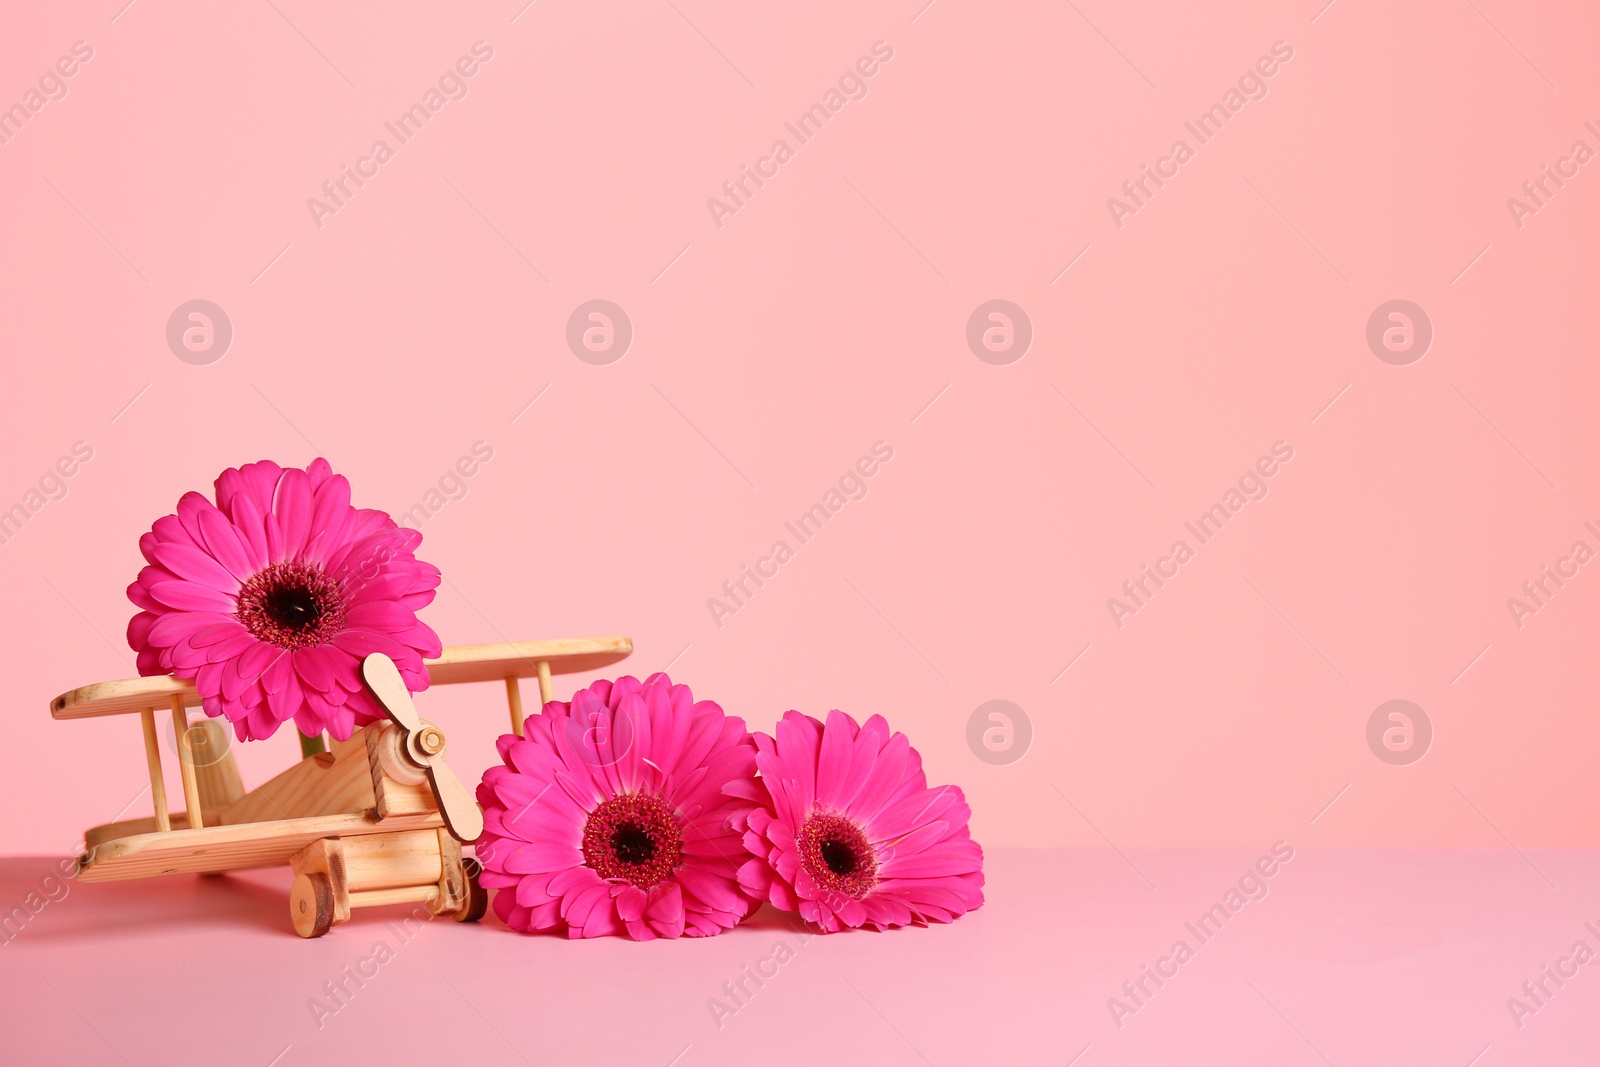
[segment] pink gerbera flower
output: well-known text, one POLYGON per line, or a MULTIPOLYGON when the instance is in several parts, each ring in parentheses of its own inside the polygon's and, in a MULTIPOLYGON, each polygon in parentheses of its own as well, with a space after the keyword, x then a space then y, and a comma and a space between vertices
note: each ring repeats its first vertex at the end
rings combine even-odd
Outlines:
POLYGON ((657 672, 642 683, 632 677, 594 683, 567 703, 551 702, 525 724, 525 738, 504 734, 497 745, 505 765, 489 768, 477 792, 486 823, 476 848, 484 888, 495 888, 494 910, 510 927, 524 932, 565 931, 572 938, 625 934, 637 940, 713 935, 740 922, 756 905, 740 888, 737 873, 744 854, 736 827, 761 792, 755 780, 756 748, 741 719, 726 715, 715 702, 694 700, 690 689, 657 672))
POLYGON ((216 504, 195 491, 183 495, 175 514, 159 519, 139 543, 147 564, 127 593, 140 612, 129 623, 127 636, 142 675, 170 674, 195 681, 206 714, 227 717, 241 740, 266 738, 291 719, 303 734, 347 739, 357 726, 384 718, 359 677, 360 660, 375 651, 393 658, 411 691, 428 687, 424 657, 440 655, 440 640, 415 614, 433 600, 440 572, 412 555, 421 533, 400 527, 383 511, 351 507, 349 482, 320 458, 303 471, 264 461, 225 471, 215 480, 216 504))
POLYGON ((747 891, 786 910, 798 910, 802 918, 826 933, 865 925, 878 929, 951 920, 982 904, 982 851, 968 833, 970 810, 957 786, 928 788, 919 756, 901 732, 891 735, 884 718, 875 715, 862 726, 838 710, 830 712, 826 724, 793 710, 785 714, 773 736, 756 733, 757 763, 772 806, 748 812, 744 845, 755 856, 741 867, 738 880, 747 891))

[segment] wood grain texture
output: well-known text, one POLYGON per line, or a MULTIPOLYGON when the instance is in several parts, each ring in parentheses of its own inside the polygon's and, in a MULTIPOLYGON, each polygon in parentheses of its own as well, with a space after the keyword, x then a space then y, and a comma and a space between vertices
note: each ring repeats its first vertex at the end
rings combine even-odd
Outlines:
POLYGON ((372 907, 417 902, 429 904, 429 910, 437 914, 441 909, 437 907, 439 894, 437 886, 432 885, 425 886, 399 887, 378 890, 354 891, 350 894, 350 903, 352 907, 372 907))
POLYGON ((368 748, 367 763, 370 787, 374 798, 374 808, 379 817, 384 818, 436 810, 434 797, 423 773, 411 781, 400 781, 385 772, 384 766, 394 758, 384 753, 386 747, 392 748, 403 731, 392 723, 371 724, 363 731, 364 741, 368 748))
POLYGON ((77 688, 55 698, 51 703, 52 717, 61 720, 138 712, 148 708, 166 708, 174 698, 182 699, 187 706, 198 706, 201 701, 191 682, 179 680, 169 675, 162 675, 95 683, 77 688))
POLYGON ((320 816, 282 821, 223 826, 122 837, 89 848, 79 862, 78 878, 86 882, 111 881, 178 873, 216 872, 287 864, 294 855, 322 838, 346 838, 414 829, 442 829, 445 823, 436 811, 418 815, 400 816, 380 821, 364 813, 320 816))
MULTIPOLYGON (((327 879, 329 901, 328 906, 328 920, 324 929, 348 921, 350 917, 350 900, 345 843, 343 838, 324 838, 314 842, 290 857, 289 864, 296 875, 295 888, 291 893, 291 916, 301 936, 319 936, 305 932, 305 917, 301 902, 302 877, 320 875, 327 879)), ((374 839, 385 835, 368 835, 374 839)))
POLYGON ((120 821, 93 827, 87 830, 84 835, 85 849, 91 849, 104 842, 126 837, 153 833, 159 830, 181 830, 188 829, 187 813, 180 811, 170 813, 167 828, 160 827, 154 817, 150 816, 120 821))
MULTIPOLYGON (((432 912, 476 918, 472 885, 463 866, 459 843, 449 834, 433 779, 444 778, 460 822, 482 820, 477 804, 444 763, 444 737, 419 718, 396 674, 400 690, 387 694, 418 731, 413 735, 390 722, 370 724, 325 752, 301 760, 254 791, 245 792, 220 722, 203 718, 191 730, 188 711, 194 692, 169 678, 134 679, 85 687, 56 699, 51 710, 58 719, 139 712, 153 788, 163 801, 153 706, 159 696, 168 701, 179 746, 187 811, 172 814, 160 803, 158 816, 116 822, 88 830, 76 877, 90 883, 182 873, 205 873, 290 864, 296 873, 290 911, 302 936, 317 936, 348 918, 351 907, 406 901, 424 901, 432 912), (384 764, 402 756, 383 747, 386 734, 391 742, 402 735, 429 750, 408 755, 428 766, 428 781, 399 781, 385 772, 384 764), (431 736, 439 750, 425 744, 431 736)), ((450 649, 436 664, 435 683, 496 680, 513 687, 518 677, 537 676, 544 688, 552 668, 576 670, 620 659, 632 650, 626 637, 450 649)))
MULTIPOLYGON (((426 661, 431 683, 444 685, 537 676, 539 661, 546 661, 552 673, 571 673, 596 670, 626 658, 634 650, 630 639, 622 635, 446 647, 438 659, 426 661)), ((201 703, 192 683, 164 675, 94 683, 61 694, 51 702, 51 715, 59 720, 137 713, 146 708, 169 707, 173 699, 181 699, 187 707, 201 703)))
MULTIPOLYGON (((393 723, 405 731, 403 750, 409 759, 425 768, 427 779, 437 806, 454 835, 463 842, 475 841, 483 832, 482 814, 472 795, 445 759, 446 738, 437 727, 424 721, 417 712, 405 682, 393 660, 383 653, 370 653, 362 662, 362 674, 367 686, 393 723)), ((378 775, 379 763, 374 763, 374 790, 381 785, 378 775)))
MULTIPOLYGON (((372 813, 377 817, 424 815, 434 810, 432 795, 421 776, 413 787, 392 781, 369 765, 369 742, 396 728, 389 724, 372 724, 357 731, 348 741, 333 743, 333 751, 304 759, 211 816, 211 825, 224 827, 308 819, 316 816, 372 813), (388 787, 389 804, 379 804, 373 785, 375 777, 388 787)), ((153 816, 94 826, 84 835, 87 848, 118 839, 153 833, 159 828, 153 816)), ((190 829, 187 812, 172 813, 169 820, 171 830, 190 829)))
MULTIPOLYGON (((202 809, 208 812, 223 812, 242 798, 246 792, 231 749, 226 729, 220 720, 204 718, 190 726, 190 748, 202 809)), ((207 821, 218 821, 213 817, 207 821)))
POLYGON ((323 937, 331 928, 335 919, 334 907, 335 897, 328 876, 319 872, 310 872, 297 875, 290 889, 290 904, 291 922, 296 933, 303 938, 323 937))
POLYGON ((376 805, 368 765, 366 734, 370 726, 357 731, 348 741, 333 741, 333 750, 300 761, 261 786, 240 798, 220 814, 220 823, 232 825, 366 811, 376 805))
POLYGON ((554 699, 551 677, 552 669, 549 660, 539 660, 536 666, 541 702, 541 707, 554 699))
POLYGON ((351 839, 343 843, 347 884, 351 892, 418 886, 436 886, 443 874, 443 859, 438 832, 433 830, 412 830, 402 832, 371 835, 351 839))
POLYGON ((506 693, 511 725, 511 732, 519 736, 524 736, 524 714, 519 679, 514 676, 505 678, 506 693))
POLYGON ((147 761, 154 811, 154 829, 165 830, 171 829, 165 785, 153 709, 146 708, 140 711, 143 740, 147 761))
POLYGON ((435 684, 493 681, 510 677, 529 677, 537 674, 539 661, 548 661, 551 672, 564 674, 596 670, 624 659, 633 652, 631 639, 624 636, 603 636, 526 642, 457 646, 445 650, 439 660, 428 661, 430 678, 435 684))
POLYGON ((441 856, 440 877, 437 884, 437 894, 431 906, 434 914, 450 913, 458 916, 471 905, 471 888, 464 865, 459 841, 447 830, 435 831, 437 843, 441 856))
POLYGON ((171 705, 174 733, 177 740, 180 762, 180 771, 189 825, 196 828, 204 826, 204 805, 201 799, 196 771, 193 759, 186 706, 180 696, 174 695, 171 699, 171 705))

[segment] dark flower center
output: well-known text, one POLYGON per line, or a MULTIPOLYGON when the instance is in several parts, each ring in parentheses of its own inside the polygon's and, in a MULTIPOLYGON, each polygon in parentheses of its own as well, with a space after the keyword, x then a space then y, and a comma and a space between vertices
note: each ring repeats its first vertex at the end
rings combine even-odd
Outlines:
POLYGON ((269 565, 245 582, 238 596, 237 616, 250 632, 260 640, 290 650, 324 645, 344 627, 345 599, 341 585, 314 564, 284 561, 269 565))
POLYGON ((658 797, 642 794, 623 794, 604 801, 588 816, 583 835, 584 862, 604 879, 629 883, 641 889, 648 889, 670 876, 682 861, 680 824, 670 808, 658 797))
POLYGON ((648 830, 632 822, 627 822, 618 827, 613 833, 611 839, 611 847, 615 856, 619 862, 632 865, 640 865, 648 863, 655 855, 656 845, 648 830))
POLYGON ((321 606, 309 589, 299 586, 287 586, 270 591, 265 599, 264 608, 267 615, 275 624, 294 631, 303 631, 314 626, 322 614, 321 606))
POLYGON ((831 871, 840 875, 847 875, 856 871, 857 861, 855 853, 848 843, 831 839, 821 841, 819 852, 824 862, 831 871))
POLYGON ((865 834, 855 822, 844 816, 814 812, 805 822, 797 838, 802 864, 824 893, 838 893, 856 900, 864 897, 877 885, 877 857, 865 834))

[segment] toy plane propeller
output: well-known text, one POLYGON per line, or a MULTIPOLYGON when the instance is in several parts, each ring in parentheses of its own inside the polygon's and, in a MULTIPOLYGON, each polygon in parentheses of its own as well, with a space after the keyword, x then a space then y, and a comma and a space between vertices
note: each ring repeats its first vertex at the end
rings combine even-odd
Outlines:
POLYGON ((392 722, 405 733, 400 745, 406 757, 424 771, 426 779, 449 831, 460 842, 470 844, 483 834, 484 824, 482 813, 473 796, 444 759, 446 737, 438 728, 420 717, 395 663, 384 653, 371 653, 363 660, 362 671, 364 679, 392 722))

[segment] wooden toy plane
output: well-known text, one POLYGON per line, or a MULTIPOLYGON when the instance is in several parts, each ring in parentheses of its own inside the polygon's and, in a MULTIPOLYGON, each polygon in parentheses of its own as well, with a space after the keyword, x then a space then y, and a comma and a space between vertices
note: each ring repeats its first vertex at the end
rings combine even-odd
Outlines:
MULTIPOLYGON (((474 922, 486 912, 487 896, 477 883, 476 864, 460 851, 482 833, 482 816, 471 792, 447 765, 444 733, 418 715, 398 670, 388 657, 376 653, 363 661, 363 677, 390 720, 366 725, 328 751, 304 759, 261 786, 245 792, 220 720, 204 717, 191 724, 187 708, 201 702, 191 682, 160 675, 92 684, 61 695, 50 706, 54 719, 71 719, 137 713, 140 717, 155 814, 94 827, 85 833, 85 851, 77 860, 77 877, 89 883, 180 873, 213 873, 288 864, 296 874, 289 897, 292 926, 303 937, 317 937, 349 919, 352 908, 420 902, 433 914, 474 922), (178 746, 186 810, 169 813, 154 713, 159 707, 170 708, 178 746)), ((551 674, 594 670, 621 660, 633 651, 626 636, 450 647, 428 663, 431 685, 504 680, 513 733, 524 733, 519 679, 536 675, 542 703, 553 699, 551 674)))

